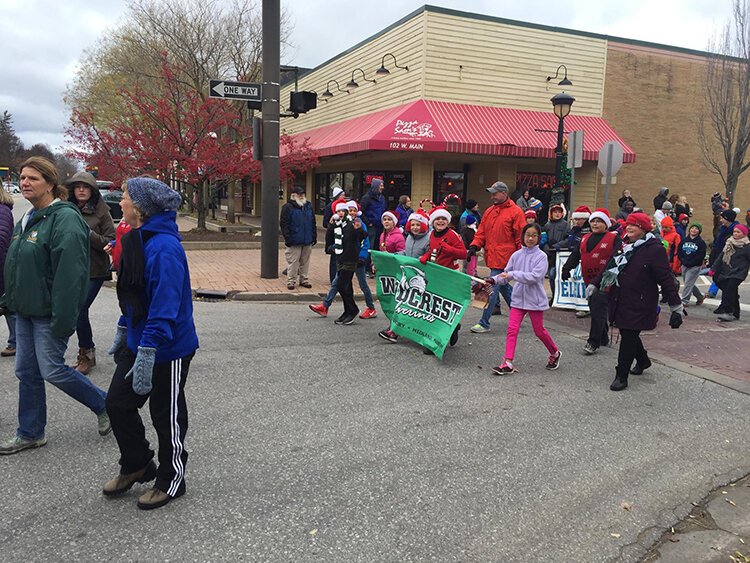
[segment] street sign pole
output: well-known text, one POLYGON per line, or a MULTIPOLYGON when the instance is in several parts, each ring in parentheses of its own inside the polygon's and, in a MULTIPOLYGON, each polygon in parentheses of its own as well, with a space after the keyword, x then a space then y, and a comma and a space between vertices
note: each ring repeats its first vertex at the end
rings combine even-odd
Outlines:
POLYGON ((609 210, 609 187, 613 183, 614 175, 618 172, 622 165, 623 161, 623 147, 616 141, 610 141, 603 146, 599 153, 598 166, 599 171, 603 174, 604 196, 604 205, 609 210))
POLYGON ((280 70, 280 0, 262 0, 262 36, 263 42, 262 65, 262 107, 263 123, 261 205, 261 279, 275 279, 279 278, 278 265, 279 218, 278 196, 280 183, 279 140, 280 131, 279 122, 280 70))
POLYGON ((571 175, 570 177, 569 204, 570 209, 575 209, 574 198, 575 174, 575 168, 582 166, 582 159, 584 136, 584 130, 577 130, 569 134, 568 139, 568 166, 571 175))

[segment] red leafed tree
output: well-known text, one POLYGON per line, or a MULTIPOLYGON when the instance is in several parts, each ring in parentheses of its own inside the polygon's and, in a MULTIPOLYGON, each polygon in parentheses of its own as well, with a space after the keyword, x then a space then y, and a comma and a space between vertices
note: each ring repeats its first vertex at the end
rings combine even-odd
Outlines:
MULTIPOLYGON (((104 130, 98 128, 92 115, 74 110, 66 134, 78 148, 72 151, 72 155, 102 168, 108 166, 119 170, 123 176, 131 176, 145 173, 185 183, 193 190, 197 188, 198 229, 205 228, 206 203, 209 184, 216 180, 248 177, 253 181, 259 181, 261 165, 252 159, 247 140, 253 136, 250 126, 241 116, 236 105, 223 100, 208 98, 202 93, 186 87, 177 77, 178 69, 173 68, 164 56, 161 69, 161 79, 151 91, 137 86, 131 91, 122 91, 125 111, 104 130)), ((287 137, 283 141, 290 150, 281 161, 281 178, 286 179, 317 164, 317 156, 307 143, 297 144, 287 137)))

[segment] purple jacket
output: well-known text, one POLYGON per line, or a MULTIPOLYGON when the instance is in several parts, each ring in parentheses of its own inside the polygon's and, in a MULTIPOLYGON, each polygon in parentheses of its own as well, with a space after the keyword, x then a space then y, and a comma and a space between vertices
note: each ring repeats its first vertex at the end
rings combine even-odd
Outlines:
POLYGON ((11 209, 13 205, 0 204, 0 295, 5 294, 4 281, 4 277, 2 274, 4 267, 8 249, 10 245, 12 234, 14 227, 14 221, 11 209))
POLYGON ((524 246, 512 254, 504 271, 509 274, 508 278, 502 279, 500 275, 493 277, 500 286, 510 281, 514 281, 510 307, 531 311, 543 311, 549 309, 548 298, 544 286, 544 281, 548 266, 548 259, 546 254, 537 246, 530 248, 524 246))

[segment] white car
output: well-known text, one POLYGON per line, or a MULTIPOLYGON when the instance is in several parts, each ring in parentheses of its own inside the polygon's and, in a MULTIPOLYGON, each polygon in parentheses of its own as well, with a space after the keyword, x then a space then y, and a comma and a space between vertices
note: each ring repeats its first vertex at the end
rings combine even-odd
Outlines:
POLYGON ((21 192, 20 188, 17 184, 13 183, 4 183, 3 186, 9 193, 14 194, 20 194, 21 192))

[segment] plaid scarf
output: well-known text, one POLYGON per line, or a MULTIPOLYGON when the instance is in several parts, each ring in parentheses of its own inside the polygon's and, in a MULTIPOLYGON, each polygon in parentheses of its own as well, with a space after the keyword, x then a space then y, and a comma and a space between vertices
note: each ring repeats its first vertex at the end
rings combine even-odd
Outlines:
POLYGON ((636 249, 648 241, 654 238, 654 234, 649 232, 644 238, 640 239, 635 242, 623 246, 620 252, 615 254, 610 260, 605 271, 603 272, 600 287, 601 291, 606 291, 613 285, 619 285, 618 278, 621 272, 624 270, 636 249))
POLYGON ((338 218, 338 216, 335 216, 334 223, 335 224, 334 231, 334 253, 338 255, 343 254, 343 230, 346 225, 351 222, 349 215, 345 215, 343 219, 338 218))
POLYGON ((740 239, 734 239, 734 237, 730 235, 725 244, 723 251, 723 261, 726 265, 730 265, 731 259, 734 254, 738 248, 741 248, 750 243, 749 237, 743 237, 740 239))

